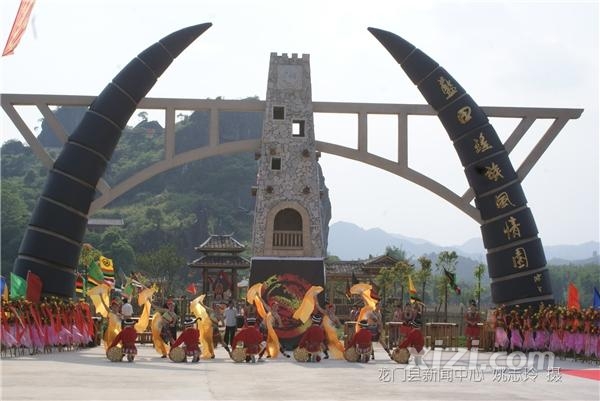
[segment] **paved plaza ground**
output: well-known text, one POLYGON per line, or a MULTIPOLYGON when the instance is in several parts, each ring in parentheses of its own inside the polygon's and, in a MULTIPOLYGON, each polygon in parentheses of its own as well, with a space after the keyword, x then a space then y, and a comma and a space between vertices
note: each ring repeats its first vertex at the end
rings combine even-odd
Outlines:
MULTIPOLYGON (((429 352, 424 359, 426 366, 400 365, 391 360, 382 348, 377 347, 375 360, 365 364, 351 363, 341 360, 324 360, 319 363, 299 363, 281 356, 276 359, 254 364, 234 363, 221 347, 217 349, 215 359, 194 364, 174 363, 167 359, 161 359, 150 345, 139 345, 139 354, 134 363, 112 363, 107 360, 102 347, 91 348, 74 351, 2 359, 2 381, 1 400, 305 400, 497 400, 600 400, 600 382, 598 378, 598 365, 555 359, 553 369, 516 369, 490 368, 489 361, 498 367, 506 362, 506 354, 478 353, 477 368, 469 369, 469 358, 476 356, 459 349, 459 353, 447 351, 429 352)), ((519 366, 520 362, 516 358, 511 361, 512 366, 519 366)))

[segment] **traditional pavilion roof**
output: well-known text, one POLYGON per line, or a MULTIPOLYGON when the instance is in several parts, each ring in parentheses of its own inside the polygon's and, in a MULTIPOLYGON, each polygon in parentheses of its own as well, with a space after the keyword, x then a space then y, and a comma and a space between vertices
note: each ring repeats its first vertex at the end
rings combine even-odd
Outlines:
POLYGON ((212 234, 205 242, 198 246, 193 249, 199 252, 224 252, 237 253, 241 252, 245 250, 245 246, 235 239, 232 234, 226 235, 218 235, 212 234))
POLYGON ((386 255, 375 257, 364 261, 364 268, 374 268, 379 269, 383 267, 391 267, 395 266, 398 260, 390 256, 386 255))
POLYGON ((187 265, 191 268, 206 268, 246 269, 250 267, 250 260, 237 255, 245 250, 245 246, 235 239, 232 234, 226 235, 218 235, 212 234, 209 238, 200 245, 194 249, 203 254, 198 258, 187 265))
POLYGON ((247 259, 237 255, 204 255, 199 258, 188 264, 189 267, 194 268, 210 268, 245 269, 250 268, 250 261, 247 259))
POLYGON ((354 273, 357 277, 373 276, 372 275, 378 272, 381 268, 392 267, 398 262, 395 258, 385 255, 366 260, 344 261, 325 262, 326 273, 328 276, 349 277, 354 273))

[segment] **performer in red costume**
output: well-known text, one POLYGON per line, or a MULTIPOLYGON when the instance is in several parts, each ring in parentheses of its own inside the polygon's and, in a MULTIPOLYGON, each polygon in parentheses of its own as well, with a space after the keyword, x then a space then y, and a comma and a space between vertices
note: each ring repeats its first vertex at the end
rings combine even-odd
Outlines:
POLYGON ((410 353, 415 356, 415 362, 418 366, 421 362, 421 356, 420 354, 423 349, 425 342, 424 336, 423 335, 419 328, 419 324, 413 320, 409 322, 411 328, 406 335, 405 340, 397 347, 401 348, 405 348, 409 349, 410 353), (414 351, 410 349, 413 347, 414 351))
POLYGON ((195 323, 196 323, 197 319, 192 317, 186 317, 184 324, 185 328, 173 344, 172 347, 177 347, 183 343, 184 345, 186 358, 188 356, 192 356, 192 362, 195 363, 199 362, 200 353, 199 342, 200 333, 195 323))
POLYGON ((359 356, 359 361, 366 363, 369 361, 372 349, 372 340, 373 338, 371 330, 368 327, 368 322, 365 318, 359 322, 360 328, 346 345, 346 350, 352 347, 356 347, 356 350, 359 356))
POLYGON ((305 332, 300 341, 298 346, 307 350, 309 354, 309 362, 320 362, 321 358, 320 353, 323 350, 325 337, 325 330, 321 327, 322 317, 320 314, 313 314, 311 318, 313 323, 305 332))
POLYGON ((133 326, 135 322, 133 319, 127 319, 122 321, 124 328, 119 332, 110 345, 109 349, 115 347, 121 342, 123 346, 123 351, 127 358, 128 362, 132 362, 137 354, 137 349, 135 345, 137 338, 137 332, 133 326))
POLYGON ((250 317, 246 319, 247 326, 237 333, 234 338, 232 344, 232 350, 236 349, 238 343, 242 342, 246 352, 246 362, 256 362, 256 354, 261 352, 263 337, 262 335, 256 326, 256 319, 250 317))
POLYGON ((411 328, 408 332, 405 339, 399 346, 399 348, 404 348, 413 347, 417 352, 421 352, 424 346, 425 340, 424 342, 424 337, 421 331, 420 331, 418 323, 414 321, 410 321, 409 324, 411 328))

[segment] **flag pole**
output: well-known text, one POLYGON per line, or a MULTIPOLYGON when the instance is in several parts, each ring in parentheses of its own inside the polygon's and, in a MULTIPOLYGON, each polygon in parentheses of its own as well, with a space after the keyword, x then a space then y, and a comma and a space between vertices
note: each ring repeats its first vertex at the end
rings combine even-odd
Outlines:
POLYGON ((83 267, 83 290, 82 288, 83 299, 86 300, 87 296, 87 265, 84 264, 83 267))

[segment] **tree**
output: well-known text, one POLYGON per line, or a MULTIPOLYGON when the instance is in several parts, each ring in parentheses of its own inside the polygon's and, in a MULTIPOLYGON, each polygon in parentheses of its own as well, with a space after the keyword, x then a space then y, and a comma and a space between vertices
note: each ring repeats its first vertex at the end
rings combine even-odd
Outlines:
POLYGON ((148 121, 148 113, 144 111, 140 111, 137 116, 143 121, 148 121))
POLYGON ((385 255, 392 257, 397 260, 400 261, 406 260, 406 254, 404 250, 395 246, 388 245, 385 249, 385 255))
MULTIPOLYGON (((122 230, 121 228, 114 227, 110 227, 101 235, 100 244, 99 245, 103 252, 104 256, 111 258, 115 267, 115 270, 119 270, 125 273, 131 272, 135 264, 135 253, 132 246, 131 246, 126 239, 121 236, 122 230)), ((117 273, 115 277, 120 277, 117 273)))
POLYGON ((426 284, 432 273, 431 268, 432 262, 429 258, 425 256, 421 256, 418 260, 421 267, 418 276, 422 284, 422 292, 421 301, 426 304, 425 296, 426 284))
POLYGON ((485 265, 481 263, 474 267, 474 276, 477 282, 477 284, 474 290, 474 294, 477 299, 477 303, 478 307, 480 307, 481 301, 481 294, 483 291, 481 284, 482 278, 485 271, 485 265))
MULTIPOLYGON (((455 274, 457 259, 458 261, 458 256, 455 251, 447 252, 449 251, 442 251, 438 256, 436 264, 437 270, 443 274, 446 272, 453 274, 455 274)), ((448 287, 450 283, 448 278, 446 276, 444 282, 444 321, 447 322, 448 316, 447 308, 448 302, 448 287)))
POLYGON ((401 293, 400 300, 401 304, 404 304, 404 292, 406 285, 408 281, 408 277, 412 274, 414 270, 414 266, 410 264, 404 260, 402 260, 396 264, 396 268, 398 271, 398 275, 400 280, 401 286, 401 293))
POLYGON ((8 141, 4 142, 3 146, 2 144, 1 152, 3 156, 10 155, 19 155, 25 153, 26 149, 25 145, 21 142, 19 140, 13 139, 9 139, 8 141))
POLYGON ((155 250, 138 256, 137 261, 137 268, 150 278, 150 280, 157 283, 163 292, 163 295, 169 295, 175 292, 183 293, 183 282, 180 272, 186 265, 186 260, 178 254, 176 247, 172 244, 166 244, 155 250))
POLYGON ((6 276, 12 269, 13 263, 18 254, 19 245, 24 235, 28 220, 29 213, 27 206, 19 194, 19 186, 12 183, 6 180, 2 180, 1 203, 1 246, 2 274, 6 276))
POLYGON ((393 267, 386 267, 382 268, 376 276, 374 281, 381 291, 384 302, 385 303, 386 299, 389 298, 392 292, 400 279, 400 273, 397 265, 393 267))
POLYGON ((163 219, 163 214, 161 209, 154 207, 150 207, 146 209, 146 211, 145 215, 147 219, 153 223, 156 230, 160 230, 163 219))

